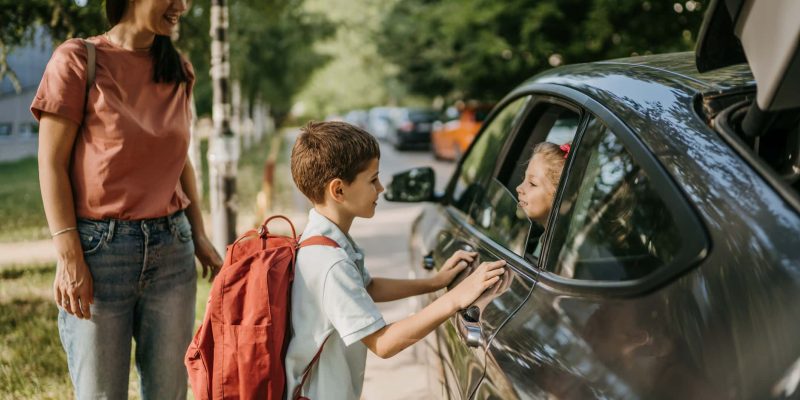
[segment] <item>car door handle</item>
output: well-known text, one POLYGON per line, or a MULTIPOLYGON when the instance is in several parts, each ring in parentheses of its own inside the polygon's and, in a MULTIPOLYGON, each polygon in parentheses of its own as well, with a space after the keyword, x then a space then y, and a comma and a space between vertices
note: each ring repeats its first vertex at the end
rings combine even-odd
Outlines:
POLYGON ((435 265, 435 261, 433 255, 433 250, 426 255, 422 257, 422 267, 427 270, 431 270, 433 269, 435 265))
POLYGON ((466 345, 470 347, 483 347, 483 335, 479 320, 480 310, 477 306, 472 306, 467 309, 459 311, 456 316, 457 332, 466 345))

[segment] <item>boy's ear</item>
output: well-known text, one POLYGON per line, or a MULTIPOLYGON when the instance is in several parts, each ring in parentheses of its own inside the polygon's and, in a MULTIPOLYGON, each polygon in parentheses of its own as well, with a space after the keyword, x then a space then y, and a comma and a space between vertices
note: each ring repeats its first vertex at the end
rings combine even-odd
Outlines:
POLYGON ((344 187, 344 182, 339 178, 335 178, 329 182, 327 189, 328 194, 330 198, 339 203, 344 202, 344 193, 343 195, 344 187))

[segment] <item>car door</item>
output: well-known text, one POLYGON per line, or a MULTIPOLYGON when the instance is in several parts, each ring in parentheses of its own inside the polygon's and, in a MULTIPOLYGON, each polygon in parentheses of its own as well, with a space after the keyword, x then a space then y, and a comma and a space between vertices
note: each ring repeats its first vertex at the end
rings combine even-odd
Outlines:
MULTIPOLYGON (((500 105, 460 163, 449 184, 444 204, 425 210, 415 225, 412 240, 412 254, 422 257, 422 264, 431 275, 440 269, 444 262, 458 250, 478 250, 476 242, 464 229, 470 222, 469 212, 475 199, 483 197, 487 189, 486 182, 495 171, 497 159, 507 139, 517 128, 519 120, 530 100, 530 96, 512 97, 500 105), (419 254, 415 252, 414 247, 422 249, 419 254)), ((432 367, 431 374, 442 374, 439 382, 442 398, 465 399, 477 385, 483 373, 482 356, 476 347, 471 347, 459 333, 459 326, 464 333, 475 326, 459 325, 459 319, 453 318, 438 328, 436 335, 429 336, 434 342, 424 346, 434 352, 433 356, 440 365, 441 372, 432 367)), ((497 259, 494 255, 482 253, 480 257, 482 261, 497 259)), ((430 294, 426 302, 433 301, 444 292, 430 294)))
POLYGON ((476 393, 476 399, 566 398, 715 398, 701 374, 696 374, 695 361, 685 357, 692 327, 682 326, 680 318, 686 294, 675 290, 664 290, 665 283, 696 263, 707 247, 703 230, 696 217, 653 158, 623 125, 605 122, 591 115, 573 148, 561 180, 558 198, 545 233, 542 266, 534 289, 525 303, 494 337, 489 346, 486 377, 476 393))
POLYGON ((502 121, 502 113, 490 123, 466 158, 461 171, 469 171, 474 156, 480 154, 482 178, 470 194, 467 187, 460 192, 456 182, 454 200, 460 199, 458 194, 470 196, 469 205, 453 202, 463 208, 448 207, 445 211, 460 221, 460 230, 444 236, 437 250, 437 259, 442 262, 459 249, 478 251, 478 259, 460 278, 466 277, 480 262, 502 259, 507 262, 506 272, 501 281, 485 293, 467 310, 457 314, 439 328, 437 336, 444 366, 446 390, 451 398, 470 398, 485 374, 486 350, 496 332, 523 303, 535 284, 536 272, 526 254, 534 246, 540 231, 520 210, 514 189, 518 183, 511 180, 521 175, 525 165, 517 161, 522 157, 529 157, 533 142, 548 139, 562 142, 570 141, 578 127, 580 116, 575 110, 542 98, 534 98, 518 117, 516 127, 508 133, 504 142, 493 145, 499 149, 488 156, 483 150, 486 132, 492 132, 495 123, 502 121))

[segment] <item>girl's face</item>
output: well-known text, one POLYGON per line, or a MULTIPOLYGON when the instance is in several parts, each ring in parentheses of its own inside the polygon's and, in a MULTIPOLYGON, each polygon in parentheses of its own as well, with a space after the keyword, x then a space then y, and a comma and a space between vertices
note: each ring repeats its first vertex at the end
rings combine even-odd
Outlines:
POLYGON ((180 17, 188 8, 188 0, 133 0, 131 4, 132 6, 133 19, 136 25, 142 29, 153 33, 157 35, 170 36, 177 26, 180 17))
POLYGON ((546 175, 548 166, 543 158, 538 154, 534 156, 526 168, 524 180, 516 189, 518 195, 519 205, 530 219, 544 226, 552 207, 555 192, 555 188, 546 175))

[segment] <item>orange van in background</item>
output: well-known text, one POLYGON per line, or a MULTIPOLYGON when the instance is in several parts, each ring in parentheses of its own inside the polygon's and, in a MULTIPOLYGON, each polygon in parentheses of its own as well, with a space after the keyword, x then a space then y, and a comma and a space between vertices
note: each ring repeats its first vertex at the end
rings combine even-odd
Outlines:
POLYGON ((443 123, 439 123, 435 124, 431 137, 432 148, 434 155, 437 159, 452 160, 458 160, 467 149, 478 132, 484 120, 494 106, 490 105, 471 104, 463 105, 463 103, 456 107, 457 116, 453 119, 443 123))

